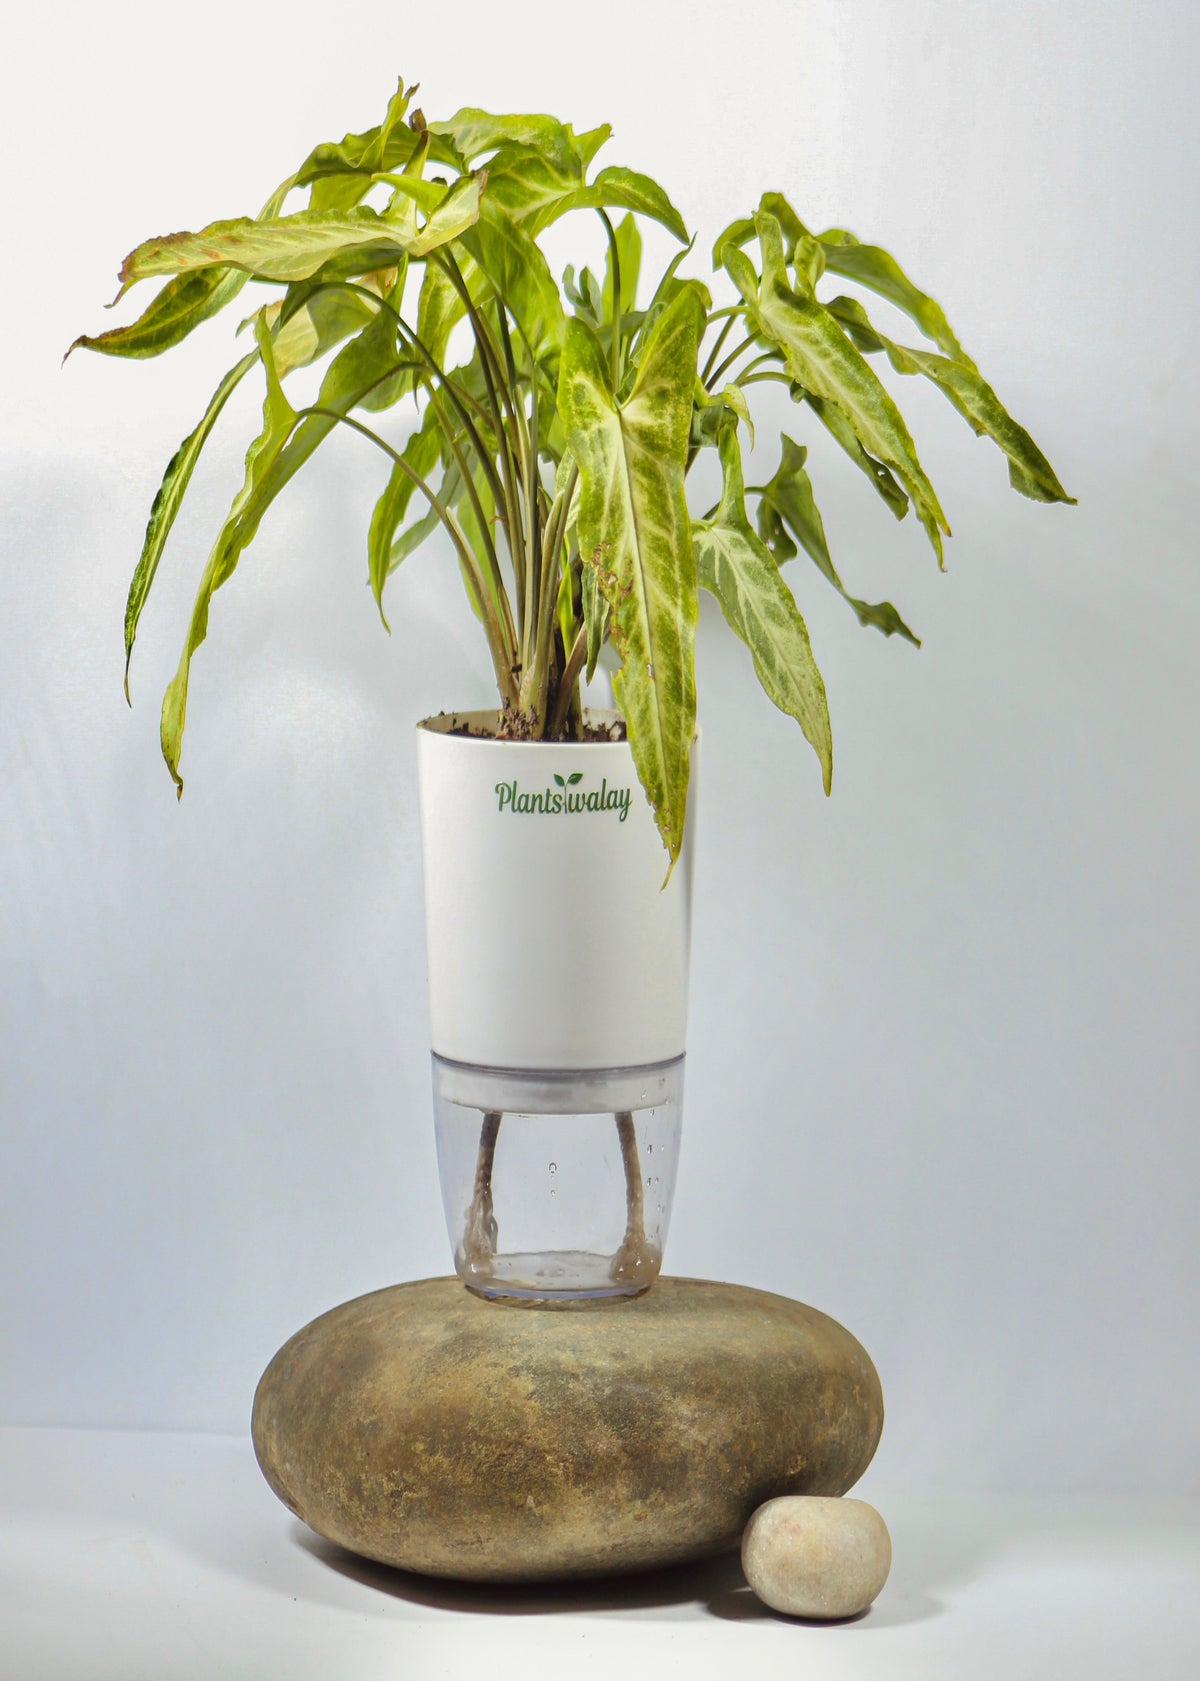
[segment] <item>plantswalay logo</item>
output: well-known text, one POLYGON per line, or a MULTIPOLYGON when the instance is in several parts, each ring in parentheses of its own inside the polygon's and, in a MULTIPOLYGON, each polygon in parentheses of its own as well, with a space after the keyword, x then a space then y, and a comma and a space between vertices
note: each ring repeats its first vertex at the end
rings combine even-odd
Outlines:
POLYGON ((577 789, 583 778, 583 772, 575 771, 566 776, 553 774, 554 787, 535 792, 521 790, 517 780, 495 784, 499 813, 559 815, 616 811, 621 824, 627 819, 631 803, 631 787, 609 787, 605 778, 598 789, 577 789))

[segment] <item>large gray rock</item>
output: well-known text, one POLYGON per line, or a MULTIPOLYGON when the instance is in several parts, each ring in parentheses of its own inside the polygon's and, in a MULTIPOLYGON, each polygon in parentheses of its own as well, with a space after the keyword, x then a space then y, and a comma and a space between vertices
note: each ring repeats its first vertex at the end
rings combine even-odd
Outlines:
POLYGON ((747 1519, 764 1501, 786 1494, 841 1494, 858 1480, 874 1453, 884 1416, 878 1377, 865 1351, 844 1328, 815 1310, 780 1296, 727 1284, 664 1277, 644 1296, 563 1310, 503 1305, 478 1299, 454 1279, 429 1280, 388 1288, 333 1309, 296 1334, 276 1355, 259 1383, 252 1432, 262 1470, 279 1498, 319 1534, 367 1557, 427 1574, 479 1580, 540 1580, 632 1570, 714 1554, 737 1546, 747 1519))

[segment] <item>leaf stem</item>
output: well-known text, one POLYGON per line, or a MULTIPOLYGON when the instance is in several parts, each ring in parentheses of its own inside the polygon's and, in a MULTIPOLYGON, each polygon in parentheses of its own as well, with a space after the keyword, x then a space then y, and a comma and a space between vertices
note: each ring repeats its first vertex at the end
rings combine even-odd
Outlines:
POLYGON ((620 339, 621 317, 621 273, 619 249, 615 231, 610 218, 601 208, 598 213, 605 227, 608 242, 612 271, 613 309, 611 365, 611 373, 614 397, 620 388, 621 350, 620 339))
POLYGON ((495 602, 479 569, 478 563, 452 512, 433 491, 421 474, 378 434, 351 416, 320 405, 314 405, 298 412, 297 419, 309 416, 320 416, 348 426, 378 446, 424 495, 445 526, 471 579, 484 613, 484 622, 496 676, 503 697, 516 704, 517 694, 513 679, 510 652, 506 647, 502 628, 495 616, 495 602))
POLYGON ((587 623, 581 623, 560 678, 549 733, 552 739, 557 739, 562 730, 571 705, 575 689, 587 658, 587 623))
POLYGON ((709 391, 713 389, 723 373, 748 349, 755 345, 759 335, 751 334, 734 349, 727 355, 705 380, 706 387, 709 391))
MULTIPOLYGON (((713 366, 742 306, 729 306, 731 311, 712 348, 701 374, 701 382, 706 384, 713 366)), ((709 316, 710 323, 715 317, 709 316)))

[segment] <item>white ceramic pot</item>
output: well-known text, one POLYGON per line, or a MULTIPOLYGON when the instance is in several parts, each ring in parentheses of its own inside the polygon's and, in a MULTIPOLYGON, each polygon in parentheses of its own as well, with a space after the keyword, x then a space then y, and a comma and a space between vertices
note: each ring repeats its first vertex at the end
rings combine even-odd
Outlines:
MULTIPOLYGON (((441 1058, 478 1067, 528 1071, 628 1069, 669 1062, 685 1049, 692 875, 692 814, 678 864, 664 889, 668 861, 625 742, 521 743, 494 739, 496 712, 469 712, 430 718, 418 727, 418 752, 432 1050, 441 1058)), ((693 746, 690 814, 695 812, 697 750, 693 746)), ((589 714, 589 722, 609 722, 612 714, 589 714)))

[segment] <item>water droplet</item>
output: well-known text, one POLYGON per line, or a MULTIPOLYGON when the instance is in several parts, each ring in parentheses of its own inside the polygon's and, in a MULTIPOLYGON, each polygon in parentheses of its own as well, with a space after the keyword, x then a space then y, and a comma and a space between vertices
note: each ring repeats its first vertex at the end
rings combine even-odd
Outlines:
POLYGON ((653 1154, 653 1142, 647 1144, 647 1154, 653 1154))
POLYGON ((556 1191, 555 1187, 551 1187, 550 1192, 550 1197, 556 1197, 556 1191))
POLYGON ((557 1170, 557 1164, 552 1161, 549 1165, 549 1173, 552 1175, 556 1174, 557 1170))

